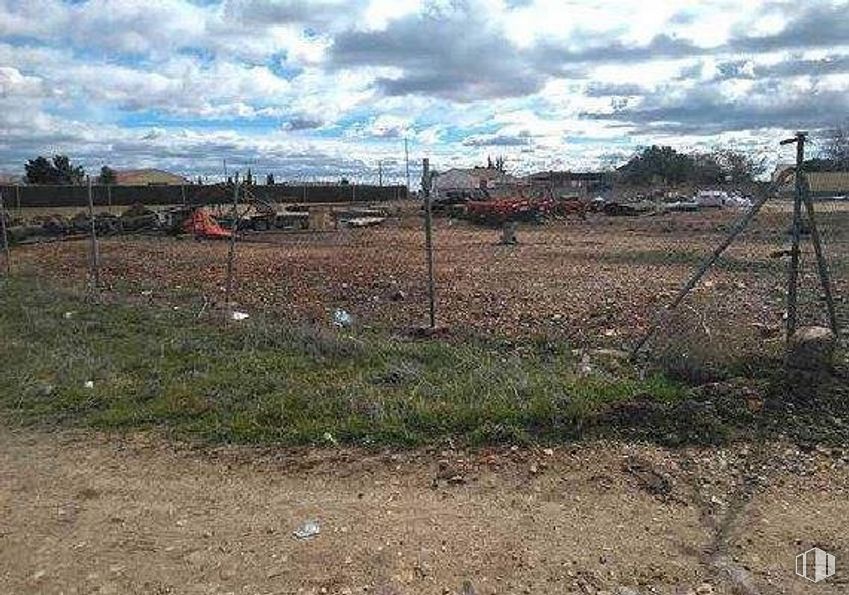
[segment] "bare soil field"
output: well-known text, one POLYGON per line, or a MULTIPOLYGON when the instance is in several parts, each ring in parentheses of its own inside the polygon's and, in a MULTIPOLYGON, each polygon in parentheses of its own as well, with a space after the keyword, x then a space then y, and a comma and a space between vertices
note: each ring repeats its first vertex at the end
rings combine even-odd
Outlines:
MULTIPOLYGON (((435 234, 438 319, 448 332, 462 336, 475 333, 498 336, 556 336, 592 344, 620 344, 639 336, 660 307, 667 303, 702 258, 718 243, 741 213, 719 210, 632 218, 591 217, 588 222, 562 221, 521 227, 518 246, 498 246, 499 231, 444 218, 437 219, 435 234)), ((236 302, 248 312, 260 310, 299 320, 329 322, 337 307, 352 313, 358 325, 400 331, 426 322, 427 307, 424 246, 420 215, 411 206, 379 227, 316 233, 274 233, 245 235, 238 248, 236 302)), ((700 324, 721 335, 722 327, 746 340, 759 341, 778 332, 782 323, 786 260, 771 254, 787 246, 787 212, 779 205, 764 212, 703 281, 687 304, 696 307, 700 324)), ((103 239, 100 248, 104 283, 113 290, 148 300, 203 297, 213 304, 222 302, 227 244, 168 238, 128 237, 103 239)), ((15 251, 16 263, 77 286, 85 282, 88 264, 87 242, 67 242, 23 247, 15 251)), ((846 311, 849 211, 839 204, 824 205, 821 224, 829 244, 839 305, 846 311)), ((811 263, 803 272, 803 281, 813 287, 816 281, 811 263)))
POLYGON ((849 577, 842 565, 849 555, 849 469, 844 451, 828 449, 801 451, 786 444, 738 445, 734 448, 669 450, 645 445, 601 442, 544 449, 507 447, 467 451, 444 446, 428 450, 380 452, 337 449, 188 448, 147 434, 45 433, 19 430, 0 424, 0 592, 18 594, 102 593, 125 594, 323 593, 433 594, 558 593, 589 595, 839 594, 849 589, 849 577), (837 556, 837 576, 813 586, 794 575, 794 556, 817 545, 837 556), (292 534, 307 520, 318 520, 320 534, 302 541, 292 534))
MULTIPOLYGON (((562 593, 569 595, 835 595, 849 590, 843 564, 849 557, 849 457, 845 449, 845 351, 831 384, 789 400, 780 375, 730 372, 718 382, 692 377, 686 386, 609 356, 613 350, 573 350, 570 344, 622 346, 635 338, 740 214, 718 211, 522 226, 517 246, 498 245, 499 231, 441 218, 436 226, 438 313, 448 341, 397 341, 393 336, 425 322, 427 309, 423 236, 419 213, 407 208, 375 228, 317 233, 246 234, 237 249, 237 305, 254 316, 239 327, 208 316, 222 306, 227 244, 177 238, 116 236, 101 241, 103 300, 59 288, 85 286, 89 255, 86 241, 15 247, 14 266, 23 274, 4 279, 0 319, 7 372, 0 381, 0 593, 227 594, 433 594, 562 593), (814 586, 795 575, 795 555, 817 546, 837 556, 837 576, 814 586), (289 320, 329 324, 337 307, 353 313, 357 332, 298 329, 289 320), (302 540, 293 533, 315 519, 321 531, 302 540), (505 338, 482 345, 465 339, 477 336, 505 338), (565 343, 525 341, 542 335, 565 343)), ((688 354, 710 342, 722 354, 738 343, 759 350, 781 347, 785 259, 772 253, 787 247, 787 212, 781 207, 765 212, 666 324, 668 339, 680 331, 688 354)), ((846 320, 849 261, 849 210, 831 204, 822 216, 841 316, 846 320)), ((803 270, 805 316, 813 316, 820 305, 811 266, 803 270)))

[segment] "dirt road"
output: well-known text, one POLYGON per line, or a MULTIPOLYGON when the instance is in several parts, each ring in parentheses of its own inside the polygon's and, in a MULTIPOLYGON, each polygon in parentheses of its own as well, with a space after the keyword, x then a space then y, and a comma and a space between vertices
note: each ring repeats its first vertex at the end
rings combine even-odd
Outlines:
POLYGON ((835 594, 849 592, 849 490, 849 460, 843 452, 816 450, 804 453, 786 445, 669 451, 655 447, 602 443, 546 449, 502 449, 470 452, 448 449, 392 453, 367 453, 343 449, 323 450, 191 449, 156 437, 61 433, 49 434, 0 426, 0 593, 270 594, 275 593, 510 593, 641 594, 656 593, 835 594), (816 545, 836 555, 837 575, 814 586, 794 575, 794 555, 816 545), (292 532, 310 518, 319 521, 319 535, 299 541, 292 532))

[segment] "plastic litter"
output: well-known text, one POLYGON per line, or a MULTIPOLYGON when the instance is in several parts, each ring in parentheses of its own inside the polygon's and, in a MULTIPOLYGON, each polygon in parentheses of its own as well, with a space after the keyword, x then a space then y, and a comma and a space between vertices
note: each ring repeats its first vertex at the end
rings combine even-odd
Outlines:
POLYGON ((336 309, 334 313, 333 320, 333 324, 339 327, 346 328, 352 326, 353 322, 353 317, 346 311, 342 309, 336 309))
POLYGON ((244 312, 236 311, 232 311, 231 316, 232 320, 236 321, 240 321, 245 320, 249 318, 249 314, 244 312))
POLYGON ((320 526, 318 520, 308 520, 292 533, 298 539, 304 540, 312 538, 316 536, 320 533, 320 526))

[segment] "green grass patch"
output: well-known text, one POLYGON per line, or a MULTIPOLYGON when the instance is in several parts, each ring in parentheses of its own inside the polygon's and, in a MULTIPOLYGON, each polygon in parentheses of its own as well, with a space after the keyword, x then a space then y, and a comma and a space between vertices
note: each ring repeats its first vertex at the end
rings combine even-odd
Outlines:
POLYGON ((638 397, 669 407, 686 399, 690 389, 661 375, 642 376, 625 364, 587 377, 576 375, 576 361, 569 346, 542 341, 516 343, 486 342, 409 341, 316 327, 295 327, 259 316, 227 326, 210 315, 200 321, 192 311, 120 302, 94 303, 73 292, 25 277, 0 280, 0 354, 4 363, 0 383, 0 408, 7 419, 26 424, 61 424, 110 429, 159 428, 181 437, 211 442, 275 443, 291 445, 333 442, 363 445, 414 445, 452 438, 466 444, 571 440, 612 430, 597 423, 609 410, 638 397))

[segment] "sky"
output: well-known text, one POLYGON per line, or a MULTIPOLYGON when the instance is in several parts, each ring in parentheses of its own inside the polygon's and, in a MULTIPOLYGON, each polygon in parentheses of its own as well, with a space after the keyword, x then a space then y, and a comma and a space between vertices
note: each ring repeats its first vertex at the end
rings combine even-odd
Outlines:
POLYGON ((105 164, 117 169, 152 167, 213 179, 234 171, 272 172, 279 179, 376 181, 381 168, 385 182, 405 180, 405 138, 408 143, 414 185, 423 156, 438 170, 481 164, 501 154, 513 173, 553 169, 590 170, 618 166, 644 145, 667 144, 686 151, 731 147, 763 157, 773 163, 793 158, 777 142, 792 131, 824 129, 849 118, 849 1, 594 0, 0 0, 0 173, 22 174, 24 161, 37 155, 66 154, 93 173, 105 164))

